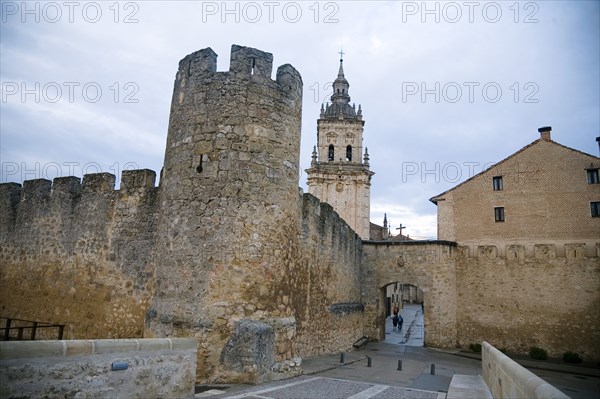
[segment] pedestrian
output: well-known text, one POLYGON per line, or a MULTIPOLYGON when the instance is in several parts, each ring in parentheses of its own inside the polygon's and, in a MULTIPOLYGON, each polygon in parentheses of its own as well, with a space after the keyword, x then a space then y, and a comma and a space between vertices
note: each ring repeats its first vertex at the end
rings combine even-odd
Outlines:
POLYGON ((397 328, 399 319, 397 314, 395 314, 392 319, 393 325, 393 329, 396 329, 397 328))
POLYGON ((402 330, 403 320, 402 316, 400 314, 398 321, 398 330, 400 331, 402 330))

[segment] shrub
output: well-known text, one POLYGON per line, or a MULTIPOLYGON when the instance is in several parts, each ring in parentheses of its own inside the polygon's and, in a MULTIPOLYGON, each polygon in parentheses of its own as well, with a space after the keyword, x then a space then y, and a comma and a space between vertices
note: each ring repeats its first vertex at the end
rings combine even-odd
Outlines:
POLYGON ((563 354, 563 361, 566 363, 573 363, 575 364, 580 363, 584 360, 578 355, 580 354, 572 352, 568 351, 563 354))
POLYGON ((482 349, 481 344, 477 343, 474 343, 469 345, 469 350, 470 350, 477 353, 481 353, 482 349))
POLYGON ((544 349, 537 347, 531 347, 529 353, 529 354, 532 359, 541 360, 546 360, 548 357, 547 353, 544 349))

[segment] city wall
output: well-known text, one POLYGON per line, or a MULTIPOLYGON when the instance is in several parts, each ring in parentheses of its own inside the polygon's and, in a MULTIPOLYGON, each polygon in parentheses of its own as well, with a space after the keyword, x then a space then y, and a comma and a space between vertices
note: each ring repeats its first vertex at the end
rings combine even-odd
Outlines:
POLYGON ((154 229, 157 213, 156 201, 155 174, 150 170, 123 171, 121 189, 114 191, 115 176, 108 174, 93 174, 84 176, 82 184, 77 177, 56 178, 53 182, 43 179, 27 181, 22 186, 12 183, 0 184, 0 315, 7 317, 66 325, 65 338, 73 339, 92 338, 131 338, 143 336, 143 324, 150 297, 153 272, 149 261, 150 251, 154 244, 154 229))
POLYGON ((425 345, 437 347, 455 347, 457 339, 457 290, 460 286, 456 274, 456 265, 457 249, 455 243, 440 241, 379 242, 369 241, 363 243, 362 274, 365 309, 365 325, 366 335, 381 340, 385 339, 385 286, 397 282, 414 285, 423 290, 424 300, 425 345))
POLYGON ((557 249, 555 245, 542 243, 515 244, 503 246, 487 243, 479 246, 460 246, 456 266, 459 305, 457 315, 460 346, 465 347, 472 343, 489 342, 498 348, 506 349, 514 353, 528 353, 531 346, 543 347, 550 356, 561 358, 565 351, 576 352, 586 359, 600 359, 600 349, 597 344, 600 340, 600 257, 587 251, 584 244, 572 243, 557 249), (559 251, 566 255, 556 256, 559 251))
MULTIPOLYGON (((272 353, 263 355, 264 362, 284 362, 295 357, 346 350, 363 335, 359 264, 361 255, 360 239, 332 208, 308 194, 301 196, 298 191, 302 80, 290 64, 279 67, 275 80, 271 79, 272 55, 258 50, 233 45, 229 72, 216 72, 216 54, 210 49, 201 50, 182 59, 175 81, 164 166, 158 188, 153 171, 124 171, 120 189, 115 191, 113 174, 85 175, 81 184, 75 177, 28 181, 22 186, 10 183, 0 185, 0 256, 2 317, 66 324, 66 337, 80 339, 156 337, 193 337, 197 342, 197 381, 257 382, 271 378, 269 366, 254 368, 254 359, 234 356, 245 343, 238 340, 256 329, 266 341, 274 337, 272 353)), ((255 347, 271 347, 258 339, 255 347)))
POLYGON ((229 71, 216 72, 216 54, 210 49, 199 50, 181 60, 175 80, 164 165, 159 187, 155 187, 155 173, 149 170, 123 171, 121 187, 115 191, 115 176, 102 174, 44 180, 0 184, 0 316, 67 325, 65 339, 193 337, 198 344, 196 381, 258 382, 272 378, 269 363, 282 364, 296 357, 348 350, 361 336, 384 339, 385 285, 397 282, 413 284, 425 292, 425 344, 440 347, 464 346, 485 340, 508 350, 523 351, 535 344, 557 355, 568 349, 598 359, 600 270, 598 250, 572 243, 555 251, 543 242, 522 250, 517 245, 481 244, 464 249, 451 242, 363 242, 330 206, 307 194, 298 194, 302 79, 291 65, 282 65, 272 80, 272 54, 233 45, 229 71), (251 331, 261 331, 252 344, 266 350, 260 367, 255 367, 255 358, 236 356, 251 331))
POLYGON ((303 194, 301 237, 301 259, 294 274, 298 275, 296 287, 295 305, 298 334, 295 345, 298 354, 302 356, 312 356, 339 351, 346 351, 352 348, 352 344, 364 335, 364 305, 361 297, 360 264, 362 253, 362 241, 349 226, 333 209, 329 204, 319 202, 317 198, 309 194, 303 194))
POLYGON ((487 242, 483 245, 458 246, 454 243, 440 241, 436 242, 363 242, 362 272, 364 285, 365 321, 366 335, 384 340, 385 310, 385 286, 396 282, 416 285, 424 291, 424 311, 425 344, 437 347, 467 347, 471 344, 486 341, 513 353, 528 354, 530 347, 536 346, 546 350, 550 356, 559 358, 567 351, 575 352, 589 360, 600 359, 600 350, 597 343, 600 339, 600 270, 599 244, 590 249, 583 243, 570 243, 559 249, 555 244, 537 243, 514 243, 504 246, 487 242))

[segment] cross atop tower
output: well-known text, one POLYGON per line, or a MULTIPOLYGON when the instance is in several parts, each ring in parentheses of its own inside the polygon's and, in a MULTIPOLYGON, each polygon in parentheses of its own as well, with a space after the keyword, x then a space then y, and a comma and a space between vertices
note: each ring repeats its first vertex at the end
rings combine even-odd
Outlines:
POLYGON ((403 226, 401 223, 400 226, 397 228, 395 229, 400 231, 400 233, 398 234, 402 235, 402 230, 406 228, 406 226, 403 226))
POLYGON ((344 54, 343 49, 341 49, 340 52, 337 53, 340 54, 340 60, 342 63, 343 59, 343 56, 345 53, 344 54))

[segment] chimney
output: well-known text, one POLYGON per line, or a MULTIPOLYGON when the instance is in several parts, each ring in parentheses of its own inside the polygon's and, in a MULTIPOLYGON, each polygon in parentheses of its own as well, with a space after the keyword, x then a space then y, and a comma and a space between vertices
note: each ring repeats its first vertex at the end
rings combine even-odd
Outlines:
POLYGON ((539 134, 540 132, 541 138, 542 140, 547 141, 551 141, 551 127, 549 126, 545 126, 547 127, 542 127, 538 129, 539 134))

